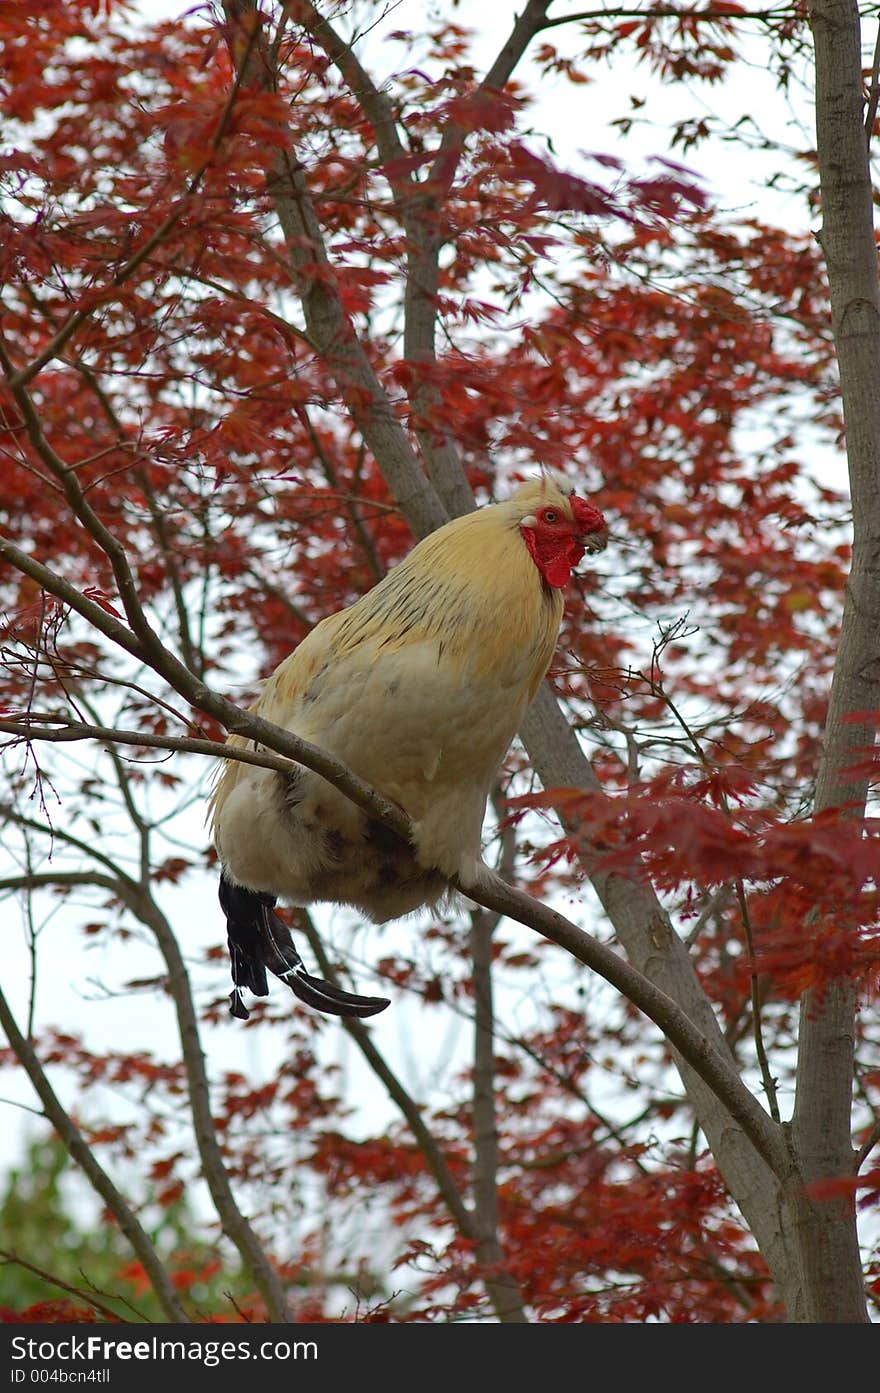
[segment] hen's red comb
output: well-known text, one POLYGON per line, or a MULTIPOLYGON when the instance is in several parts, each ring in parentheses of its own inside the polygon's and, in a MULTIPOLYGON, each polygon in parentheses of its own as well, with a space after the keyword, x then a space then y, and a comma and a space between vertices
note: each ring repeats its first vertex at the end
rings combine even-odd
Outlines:
POLYGON ((579 524, 583 532, 588 533, 605 530, 605 521, 601 512, 591 504, 574 493, 570 498, 570 502, 575 521, 579 524))

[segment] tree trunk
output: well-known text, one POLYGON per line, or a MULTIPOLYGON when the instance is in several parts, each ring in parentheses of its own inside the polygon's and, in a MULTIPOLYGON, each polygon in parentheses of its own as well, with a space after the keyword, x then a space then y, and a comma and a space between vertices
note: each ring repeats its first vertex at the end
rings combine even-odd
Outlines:
MULTIPOLYGON (((864 816, 868 779, 848 772, 860 753, 874 742, 874 724, 851 719, 855 713, 874 714, 880 706, 880 315, 880 291, 873 221, 873 197, 865 133, 859 12, 856 0, 811 0, 810 17, 815 49, 817 142, 823 217, 820 241, 826 260, 845 425, 854 525, 853 555, 816 793, 815 812, 839 806, 849 816, 864 816)), ((849 1181, 855 1166, 850 1134, 856 994, 850 982, 842 978, 821 991, 807 991, 802 1001, 799 1057, 792 1137, 804 1181, 849 1181)), ((853 1192, 845 1189, 837 1199, 803 1203, 800 1224, 808 1321, 863 1322, 867 1320, 857 1241, 853 1192)))

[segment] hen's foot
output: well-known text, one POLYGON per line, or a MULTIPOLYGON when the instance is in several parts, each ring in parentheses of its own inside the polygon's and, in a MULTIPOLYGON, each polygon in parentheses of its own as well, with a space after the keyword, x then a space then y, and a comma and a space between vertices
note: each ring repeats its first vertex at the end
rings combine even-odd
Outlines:
POLYGON ((258 996, 268 995, 267 969, 289 986, 296 996, 306 1004, 324 1013, 345 1017, 367 1018, 385 1009, 390 1003, 389 999, 357 995, 308 973, 286 925, 274 909, 276 901, 273 896, 235 885, 221 874, 219 898, 226 917, 234 989, 230 995, 230 1014, 239 1019, 247 1019, 250 1014, 244 1004, 242 989, 246 987, 258 996))

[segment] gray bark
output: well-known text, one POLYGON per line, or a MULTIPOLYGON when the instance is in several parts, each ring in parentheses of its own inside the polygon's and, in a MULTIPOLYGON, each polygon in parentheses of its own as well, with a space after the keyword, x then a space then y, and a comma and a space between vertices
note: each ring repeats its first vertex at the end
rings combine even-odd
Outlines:
MULTIPOLYGON (((839 368, 853 511, 853 554, 815 799, 816 812, 840 806, 850 817, 864 815, 868 780, 849 771, 875 739, 871 722, 845 719, 856 713, 875 713, 880 705, 880 291, 873 221, 873 194, 863 126, 863 92, 859 12, 856 0, 811 0, 810 15, 816 58, 816 126, 822 201, 821 242, 829 280, 833 332, 839 368)), ((856 994, 851 983, 842 978, 821 991, 808 991, 802 1001, 795 1108, 791 1131, 803 1180, 849 1180, 854 1170, 851 1119, 856 994)), ((800 1206, 800 1232, 804 1259, 807 1320, 827 1322, 867 1321, 852 1194, 800 1206)))

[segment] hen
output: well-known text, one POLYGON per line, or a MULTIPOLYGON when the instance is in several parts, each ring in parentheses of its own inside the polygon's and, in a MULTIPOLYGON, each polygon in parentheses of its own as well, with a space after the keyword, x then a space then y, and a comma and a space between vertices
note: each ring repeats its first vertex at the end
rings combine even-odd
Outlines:
MULTIPOLYGON (((353 906, 378 924, 440 901, 452 876, 474 888, 488 871, 481 858, 481 832, 487 799, 500 763, 552 659, 563 612, 562 590, 586 551, 601 550, 606 536, 602 514, 556 475, 544 475, 519 487, 510 499, 455 519, 422 540, 381 582, 351 606, 321 621, 271 675, 251 711, 330 752, 410 816, 413 844, 405 844, 320 776, 301 765, 284 774, 231 760, 225 762, 212 798, 213 837, 222 867, 219 899, 226 916, 234 988, 230 1000, 232 1014, 246 1019, 242 990, 267 995, 266 969, 286 981, 300 999, 331 1014, 369 1016, 389 1005, 387 999, 357 996, 308 974, 282 919, 273 910, 279 897, 296 906, 323 900, 353 906)), ((229 746, 251 743, 233 734, 229 746)))

